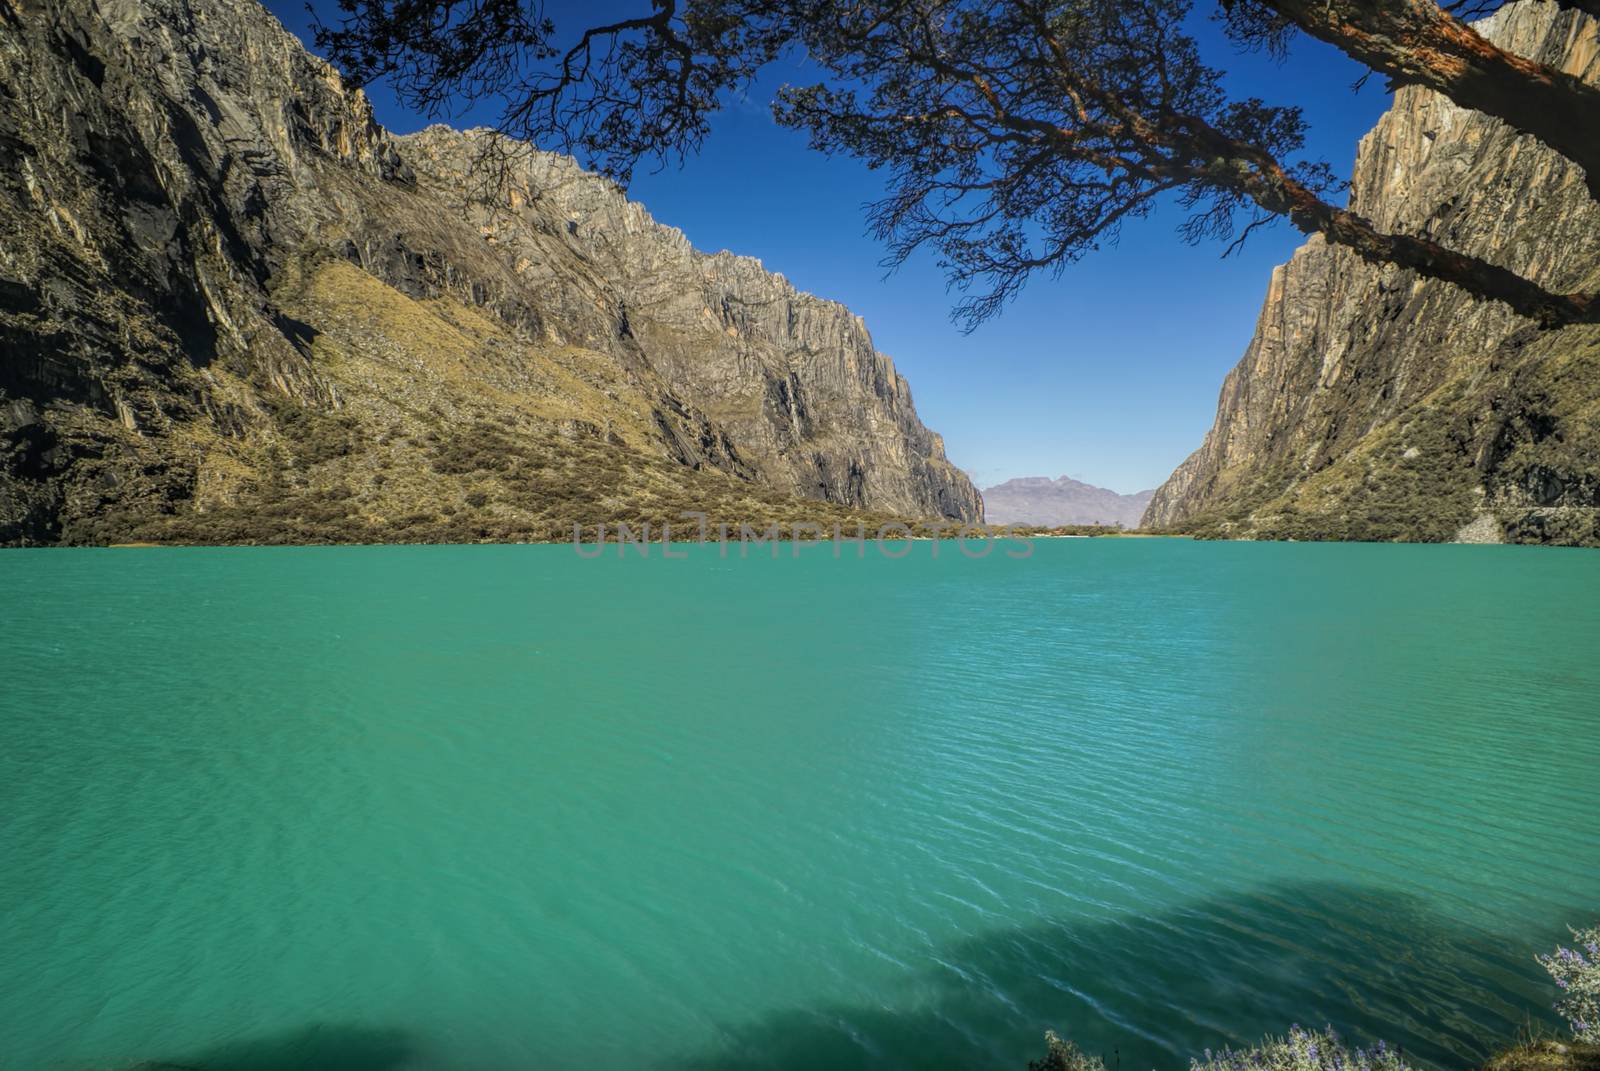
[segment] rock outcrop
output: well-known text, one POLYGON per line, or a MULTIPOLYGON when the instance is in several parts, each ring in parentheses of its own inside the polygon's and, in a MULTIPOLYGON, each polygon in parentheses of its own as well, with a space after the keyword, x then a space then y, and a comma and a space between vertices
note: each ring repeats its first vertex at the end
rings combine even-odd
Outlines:
MULTIPOLYGON (((1143 522, 1222 536, 1442 540, 1499 536, 1513 541, 1595 543, 1600 537, 1600 331, 1590 325, 1542 334, 1501 306, 1477 301, 1448 285, 1368 264, 1313 237, 1273 274, 1252 344, 1222 386, 1216 422, 1200 448, 1158 489, 1143 522)), ((1384 228, 1423 234, 1529 275, 1557 292, 1600 289, 1600 208, 1587 197, 1580 170, 1536 142, 1481 114, 1462 110, 1430 91, 1405 87, 1376 128, 1362 140, 1353 176, 1350 206, 1384 228)), ((1600 26, 1540 0, 1505 7, 1480 27, 1503 47, 1600 81, 1600 26)))
POLYGON ((557 155, 529 153, 498 205, 475 200, 472 164, 486 134, 435 127, 404 138, 383 131, 361 92, 352 91, 253 0, 0 0, 0 543, 100 542, 133 539, 537 538, 572 522, 659 517, 702 506, 768 515, 801 498, 829 516, 864 511, 910 517, 980 518, 979 495, 916 416, 907 384, 847 308, 803 294, 750 258, 700 254, 610 184, 557 155))
POLYGON ((1116 525, 1128 528, 1137 527, 1154 491, 1146 491, 1125 495, 1063 476, 1053 480, 1047 477, 1025 477, 1013 479, 983 490, 986 518, 993 524, 1024 524, 1050 527, 1072 525, 1116 525))

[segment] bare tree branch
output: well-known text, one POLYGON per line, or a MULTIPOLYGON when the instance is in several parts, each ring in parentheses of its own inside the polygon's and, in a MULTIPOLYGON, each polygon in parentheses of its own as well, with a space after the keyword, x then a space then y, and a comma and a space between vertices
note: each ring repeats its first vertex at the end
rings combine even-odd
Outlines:
MULTIPOLYGON (((1039 271, 1053 274, 1118 237, 1122 225, 1174 200, 1188 212, 1181 236, 1226 242, 1225 256, 1278 216, 1376 263, 1394 264, 1502 303, 1547 327, 1596 318, 1594 296, 1553 294, 1534 281, 1421 236, 1387 233, 1329 199, 1343 186, 1326 164, 1301 157, 1306 127, 1299 109, 1230 96, 1186 27, 1190 0, 641 0, 638 15, 583 29, 560 45, 534 0, 340 0, 346 21, 317 38, 360 76, 389 76, 420 105, 447 105, 454 91, 503 99, 502 138, 483 139, 485 182, 502 196, 529 144, 573 151, 624 183, 639 159, 679 157, 699 147, 714 113, 780 54, 800 56, 809 85, 785 86, 774 105, 778 121, 807 133, 815 149, 856 156, 886 176, 886 196, 868 210, 870 228, 887 245, 890 266, 926 250, 935 256, 962 297, 956 316, 969 328, 995 313, 1039 271)), ((1495 48, 1461 19, 1490 0, 1456 0, 1456 14, 1428 0, 1223 0, 1223 16, 1235 40, 1279 51, 1300 28, 1324 38, 1399 83, 1430 86, 1463 104, 1505 118, 1581 165, 1600 198, 1600 92, 1573 77, 1495 48)), ((1562 0, 1567 7, 1586 11, 1600 0, 1562 0)))
MULTIPOLYGON (((1389 77, 1395 85, 1418 85, 1441 92, 1460 105, 1500 118, 1517 130, 1532 135, 1583 168, 1591 195, 1600 200, 1600 89, 1564 71, 1510 53, 1493 44, 1459 18, 1429 0, 1257 0, 1282 18, 1389 77)), ((1565 8, 1593 13, 1600 0, 1566 0, 1565 8)))

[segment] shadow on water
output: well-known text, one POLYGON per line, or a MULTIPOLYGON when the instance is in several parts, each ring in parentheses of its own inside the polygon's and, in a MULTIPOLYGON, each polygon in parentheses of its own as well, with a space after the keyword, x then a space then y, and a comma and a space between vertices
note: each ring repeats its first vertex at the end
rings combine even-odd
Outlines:
MULTIPOLYGON (((1043 1031, 1053 1029, 1106 1059, 1109 1071, 1179 1071, 1206 1048, 1247 1045, 1295 1024, 1332 1026, 1359 1045, 1381 1038, 1402 1046, 1413 1062, 1449 1069, 1477 1067, 1488 1053, 1537 1024, 1551 1023, 1549 1006, 1556 993, 1531 957, 1565 935, 1564 924, 1591 922, 1594 908, 1522 918, 1516 933, 1499 934, 1464 926, 1415 897, 1356 885, 1284 884, 1198 901, 1156 915, 1003 929, 929 950, 926 968, 906 972, 866 1003, 799 1006, 743 1023, 721 1025, 721 1044, 685 1059, 661 1060, 642 1047, 635 1066, 668 1071, 862 1071, 968 1069, 1025 1071, 1029 1060, 1043 1054, 1043 1031)), ((429 1066, 405 1031, 315 1024, 295 1032, 139 1065, 141 1071, 392 1071, 429 1066)), ((473 1066, 473 1071, 531 1071, 528 1067, 473 1066)), ((603 1009, 597 1009, 594 1030, 609 1030, 603 1009)))
POLYGON ((1205 1049, 1250 1044, 1267 1034, 1283 1034, 1291 1024, 1330 1025, 1359 1045, 1381 1038, 1402 1046, 1412 1060, 1444 1068, 1475 1067, 1493 1049, 1549 1018, 1554 991, 1532 959, 1587 914, 1521 919, 1522 933, 1496 934, 1465 927, 1411 896, 1353 885, 1296 883, 1206 900, 1155 916, 1001 930, 933 951, 934 968, 910 976, 879 1004, 796 1007, 744 1024, 722 1025, 724 1043, 713 1051, 667 1065, 677 1071, 997 1068, 1021 1071, 1043 1051, 1042 1033, 1051 1028, 1105 1058, 1111 1071, 1182 1068, 1205 1049))
POLYGON ((394 1029, 318 1023, 297 1030, 262 1038, 229 1042, 198 1053, 140 1064, 132 1071, 399 1071, 413 1056, 414 1044, 405 1032, 394 1029))

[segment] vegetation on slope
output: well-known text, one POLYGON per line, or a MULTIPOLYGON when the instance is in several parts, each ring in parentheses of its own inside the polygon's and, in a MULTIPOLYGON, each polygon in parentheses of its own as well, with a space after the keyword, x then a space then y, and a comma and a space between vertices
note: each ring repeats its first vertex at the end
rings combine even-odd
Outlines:
POLYGON ((1458 538, 1473 521, 1491 540, 1577 546, 1600 546, 1600 328, 1583 327, 1546 335, 1501 352, 1487 370, 1466 370, 1383 424, 1368 430, 1354 448, 1317 466, 1298 466, 1287 456, 1240 474, 1221 474, 1227 489, 1222 505, 1199 515, 1175 529, 1204 538, 1444 542, 1458 538))
MULTIPOLYGON (((327 405, 292 399, 222 369, 207 370, 214 391, 237 402, 235 433, 220 433, 215 421, 192 421, 169 429, 166 455, 185 459, 193 497, 163 495, 93 501, 68 516, 61 542, 78 545, 137 542, 227 544, 511 542, 571 540, 577 524, 593 536, 596 524, 690 534, 686 511, 705 513, 709 527, 814 525, 872 532, 901 518, 787 494, 735 472, 689 465, 667 453, 657 429, 667 419, 654 402, 647 369, 633 383, 618 379, 615 364, 605 355, 516 336, 500 322, 453 298, 413 299, 345 261, 323 258, 289 266, 274 296, 296 321, 317 375, 331 396, 327 405)), ((677 434, 695 433, 687 421, 677 434)))

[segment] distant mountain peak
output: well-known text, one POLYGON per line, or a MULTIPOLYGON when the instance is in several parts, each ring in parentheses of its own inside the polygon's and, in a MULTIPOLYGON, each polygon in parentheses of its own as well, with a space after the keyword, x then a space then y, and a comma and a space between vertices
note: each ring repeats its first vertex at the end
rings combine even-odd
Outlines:
POLYGON ((1154 490, 1125 495, 1063 475, 1054 479, 1043 476, 1019 477, 983 490, 986 520, 996 524, 1032 524, 1046 526, 1081 524, 1102 524, 1136 528, 1154 490))

